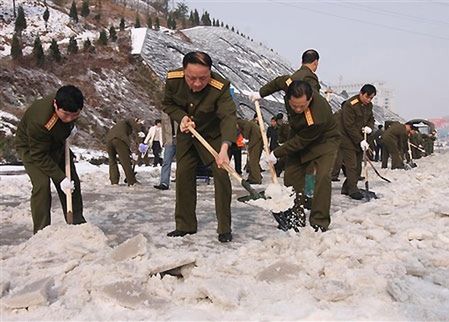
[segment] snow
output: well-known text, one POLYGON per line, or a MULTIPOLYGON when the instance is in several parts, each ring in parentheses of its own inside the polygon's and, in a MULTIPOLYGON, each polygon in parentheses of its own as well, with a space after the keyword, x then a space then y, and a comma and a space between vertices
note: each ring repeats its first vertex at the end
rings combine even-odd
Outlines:
POLYGON ((131 39, 132 47, 131 54, 139 54, 141 53, 145 38, 147 30, 147 28, 132 28, 131 31, 131 39))
MULTIPOLYGON (((110 321, 133 320, 422 320, 445 321, 449 316, 449 169, 449 152, 444 150, 426 158, 417 160, 418 167, 410 171, 379 169, 392 183, 383 181, 370 171, 370 187, 382 198, 368 202, 355 201, 339 194, 341 182, 333 182, 332 219, 330 230, 324 233, 316 233, 308 226, 298 233, 277 231, 275 221, 267 210, 235 201, 237 197, 248 193, 237 183, 233 181, 233 242, 224 244, 217 242, 212 185, 198 182, 198 233, 181 238, 167 238, 166 233, 174 228, 175 183, 166 191, 155 190, 152 186, 159 183, 160 168, 137 167, 137 176, 142 185, 133 187, 109 185, 107 165, 95 166, 83 161, 77 164, 82 186, 86 224, 77 226, 65 225, 55 192, 52 213, 52 225, 33 236, 29 206, 30 182, 25 174, 0 176, 1 268, 0 284, 1 288, 0 314, 3 320, 89 320, 110 321), (164 273, 170 268, 177 268, 179 278, 164 273)), ((269 188, 270 178, 267 170, 259 189, 269 188)))

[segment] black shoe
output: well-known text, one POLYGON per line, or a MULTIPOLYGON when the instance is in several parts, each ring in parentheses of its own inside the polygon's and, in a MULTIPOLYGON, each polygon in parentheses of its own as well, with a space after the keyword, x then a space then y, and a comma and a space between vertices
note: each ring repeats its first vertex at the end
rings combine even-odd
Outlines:
POLYGON ((311 225, 311 226, 315 231, 316 232, 320 232, 318 231, 325 232, 328 230, 328 229, 319 225, 311 225))
POLYGON ((360 176, 358 179, 358 181, 362 181, 366 179, 365 178, 364 176, 360 176))
POLYGON ((163 184, 155 185, 154 184, 154 188, 161 190, 168 190, 169 188, 168 186, 162 183, 163 184))
POLYGON ((358 200, 362 200, 363 198, 363 194, 359 191, 355 191, 357 192, 354 192, 348 195, 353 199, 358 200))
POLYGON ((168 237, 183 237, 188 234, 194 234, 197 232, 189 232, 177 230, 173 230, 175 231, 172 231, 168 233, 167 234, 168 237))
POLYGON ((225 233, 221 234, 218 235, 218 240, 223 243, 232 241, 232 235, 229 231, 229 233, 225 233))

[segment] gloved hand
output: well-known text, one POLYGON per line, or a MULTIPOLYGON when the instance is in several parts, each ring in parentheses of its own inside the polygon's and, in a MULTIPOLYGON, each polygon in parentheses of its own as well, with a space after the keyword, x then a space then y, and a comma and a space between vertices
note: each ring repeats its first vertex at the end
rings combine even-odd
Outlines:
POLYGON ((257 101, 255 100, 260 100, 261 98, 260 94, 258 93, 260 92, 250 92, 248 95, 249 99, 253 102, 257 101))
POLYGON ((134 161, 137 161, 138 159, 138 155, 136 153, 132 153, 132 155, 131 156, 134 161))
POLYGON ((371 132, 372 134, 372 129, 370 127, 366 126, 362 128, 362 133, 366 133, 368 136, 371 132))
POLYGON ((139 147, 138 149, 141 154, 146 154, 149 148, 149 145, 147 144, 141 143, 140 145, 139 143, 139 147))
POLYGON ((77 125, 74 125, 68 138, 66 139, 73 139, 73 138, 76 134, 78 131, 77 127, 75 126, 77 125))
POLYGON ((268 161, 272 163, 273 165, 276 164, 278 159, 277 158, 274 154, 273 150, 268 157, 268 161))
POLYGON ((360 143, 360 146, 363 151, 367 150, 369 149, 369 145, 367 141, 366 140, 362 140, 360 143))
POLYGON ((141 131, 139 132, 138 133, 138 137, 140 138, 144 138, 145 137, 145 133, 141 131))
POLYGON ((249 140, 244 138, 243 141, 243 142, 246 146, 249 142, 249 140))
POLYGON ((71 192, 75 191, 74 190, 74 182, 69 180, 66 176, 60 184, 60 187, 63 191, 66 195, 70 189, 71 192))

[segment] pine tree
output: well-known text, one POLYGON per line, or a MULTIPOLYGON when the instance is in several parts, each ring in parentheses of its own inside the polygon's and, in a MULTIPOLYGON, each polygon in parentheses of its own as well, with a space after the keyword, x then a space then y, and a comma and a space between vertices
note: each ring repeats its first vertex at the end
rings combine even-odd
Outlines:
POLYGON ((202 16, 201 19, 202 24, 206 26, 211 26, 211 21, 209 15, 210 14, 206 11, 205 11, 202 16))
POLYGON ((69 40, 69 43, 67 48, 68 54, 76 54, 78 51, 79 50, 76 38, 73 36, 71 36, 69 40))
POLYGON ((227 29, 229 29, 229 27, 227 23, 225 27, 227 29))
POLYGON ((107 45, 108 41, 108 39, 107 34, 105 30, 102 30, 100 33, 99 40, 98 38, 98 43, 101 45, 107 45))
POLYGON ((224 23, 222 21, 220 25, 222 27, 224 27, 224 23))
POLYGON ((137 14, 136 17, 135 24, 134 28, 139 28, 141 27, 139 14, 137 14))
POLYGON ((159 17, 156 17, 154 27, 155 30, 158 31, 160 30, 160 24, 159 17))
POLYGON ((60 62, 62 59, 61 53, 60 52, 59 47, 55 39, 52 39, 50 47, 50 54, 53 59, 57 62, 60 62))
POLYGON ((234 32, 235 31, 233 26, 232 25, 231 31, 234 32))
POLYGON ((45 22, 45 27, 47 30, 47 24, 49 19, 50 13, 48 9, 48 7, 46 7, 46 9, 43 14, 43 18, 45 22))
POLYGON ((147 27, 151 29, 152 29, 153 24, 152 19, 150 15, 148 15, 147 18, 147 27))
POLYGON ((112 25, 109 30, 109 39, 113 42, 115 42, 117 39, 117 34, 114 26, 112 25))
POLYGON ((194 16, 193 11, 190 11, 189 20, 191 26, 194 26, 194 16))
POLYGON ((20 42, 19 38, 15 32, 12 39, 11 50, 11 55, 14 60, 18 60, 23 56, 21 43, 20 42))
POLYGON ((122 17, 120 21, 119 27, 120 31, 124 31, 125 29, 125 19, 122 17))
POLYGON ((214 17, 212 21, 212 26, 216 26, 216 22, 214 17))
POLYGON ((22 6, 19 6, 17 10, 17 17, 15 21, 15 32, 19 33, 20 34, 27 26, 24 10, 22 6))
POLYGON ((198 9, 195 9, 194 14, 194 26, 196 26, 200 25, 200 21, 199 14, 197 10, 198 9))
POLYGON ((86 17, 88 16, 90 12, 89 5, 89 0, 83 0, 82 4, 81 13, 80 13, 82 17, 86 17))
POLYGON ((78 21, 78 16, 77 9, 75 1, 73 1, 70 9, 69 16, 71 18, 77 23, 79 20, 78 21))
POLYGON ((89 38, 87 38, 84 42, 83 46, 83 50, 86 52, 89 51, 93 51, 93 47, 89 38))
POLYGON ((35 39, 33 49, 33 55, 38 66, 42 66, 43 65, 45 61, 45 57, 41 41, 38 35, 35 39))

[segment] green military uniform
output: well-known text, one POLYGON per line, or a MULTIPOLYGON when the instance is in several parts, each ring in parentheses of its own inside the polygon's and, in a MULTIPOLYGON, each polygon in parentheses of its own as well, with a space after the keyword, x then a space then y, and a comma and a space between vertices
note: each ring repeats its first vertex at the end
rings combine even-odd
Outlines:
MULTIPOLYGON (((282 122, 280 125, 278 122, 278 141, 279 145, 281 145, 287 141, 289 136, 290 127, 288 123, 282 122)), ((285 168, 286 162, 286 157, 281 158, 277 160, 279 161, 275 164, 275 168, 276 174, 279 177, 282 172, 285 168)))
MULTIPOLYGON (((342 167, 343 163, 343 155, 341 150, 339 146, 337 153, 335 161, 332 172, 332 180, 337 181, 339 181, 338 176, 339 178, 340 171, 342 167)), ((337 128, 341 135, 341 109, 338 109, 333 115, 335 121, 337 125, 337 128)))
POLYGON ((311 209, 310 222, 311 226, 318 225, 327 229, 330 223, 331 181, 331 173, 340 140, 340 135, 336 126, 335 120, 333 119, 331 107, 325 99, 314 91, 309 107, 304 113, 298 114, 293 111, 288 105, 286 106, 288 114, 290 127, 290 135, 288 140, 284 144, 273 151, 275 156, 279 158, 287 155, 287 161, 285 177, 290 178, 289 182, 294 188, 296 192, 302 193, 304 199, 304 191, 306 170, 311 164, 316 170, 314 196, 311 209))
MULTIPOLYGON (((51 95, 36 101, 27 109, 18 126, 15 139, 16 149, 23 162, 25 169, 31 180, 32 185, 31 206, 34 233, 51 224, 50 212, 51 208, 51 200, 50 179, 52 180, 56 188, 65 216, 67 211, 66 204, 66 195, 59 186, 66 176, 65 171, 65 141, 70 134, 75 122, 63 123, 57 116, 53 103, 55 95, 51 95)), ((80 181, 73 162, 73 153, 70 153, 71 178, 74 182, 75 189, 72 194, 73 214, 73 224, 79 224, 86 222, 83 216, 83 207, 81 194, 80 181)))
MULTIPOLYGON (((163 101, 163 111, 179 124, 184 116, 189 116, 195 123, 196 129, 218 153, 223 142, 231 143, 236 141, 236 108, 230 93, 230 82, 214 72, 211 72, 211 79, 208 85, 200 92, 192 92, 184 79, 184 73, 181 68, 168 73, 166 82, 165 95, 163 101)), ((231 214, 230 207, 232 190, 229 176, 225 170, 219 168, 211 155, 192 134, 179 131, 176 138, 176 157, 177 161, 176 178, 176 206, 175 211, 176 229, 185 232, 197 232, 197 221, 195 213, 196 203, 196 167, 201 160, 206 166, 211 164, 214 179, 215 195, 215 208, 218 221, 218 234, 231 233, 231 214)))
POLYGON ((110 129, 106 136, 107 149, 109 160, 109 177, 112 184, 118 184, 120 176, 117 161, 117 154, 118 154, 120 162, 125 173, 126 181, 129 186, 134 184, 137 182, 132 166, 130 155, 131 138, 130 137, 134 130, 138 126, 134 119, 128 119, 120 121, 110 129))
POLYGON ((357 187, 357 183, 361 172, 361 167, 363 155, 363 151, 361 150, 360 143, 364 138, 362 131, 363 127, 367 126, 372 129, 374 125, 373 106, 371 102, 367 105, 363 105, 359 99, 359 93, 346 101, 341 108, 341 123, 342 135, 341 148, 343 156, 343 164, 345 165, 346 175, 346 179, 342 186, 341 193, 350 195, 359 191, 357 187))
POLYGON ((412 146, 410 147, 412 154, 412 158, 415 159, 420 159, 425 154, 416 147, 422 148, 424 144, 423 134, 419 133, 421 132, 416 132, 416 133, 412 135, 409 137, 410 143, 411 143, 417 147, 412 146))
POLYGON ((263 143, 262 138, 259 127, 256 123, 246 120, 238 119, 237 122, 242 134, 245 139, 249 140, 249 143, 247 147, 248 153, 248 164, 249 174, 248 179, 249 183, 256 184, 261 184, 262 180, 260 165, 260 159, 263 148, 263 143))
MULTIPOLYGON (((393 122, 383 134, 383 143, 386 153, 391 155, 392 161, 391 169, 404 169, 403 156, 407 148, 407 134, 406 127, 404 124, 397 122, 393 122)), ((388 158, 387 160, 385 162, 388 162, 388 158)), ((384 158, 382 162, 384 162, 384 158)))

